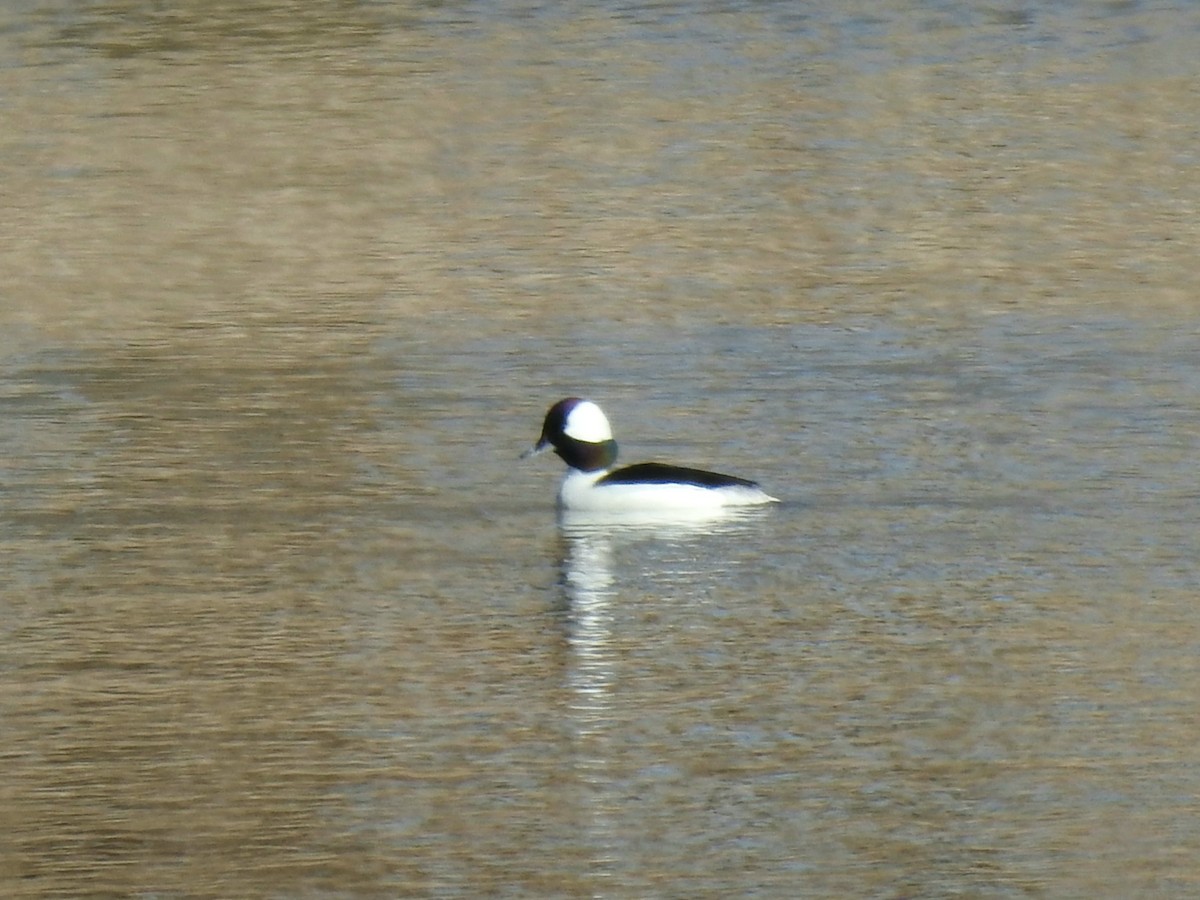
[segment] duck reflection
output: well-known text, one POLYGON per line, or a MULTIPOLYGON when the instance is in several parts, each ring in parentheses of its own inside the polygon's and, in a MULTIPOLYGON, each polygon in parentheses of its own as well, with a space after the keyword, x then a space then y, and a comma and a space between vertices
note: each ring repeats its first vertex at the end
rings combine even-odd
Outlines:
MULTIPOLYGON (((564 595, 566 634, 569 652, 568 683, 574 699, 572 707, 580 733, 590 733, 601 728, 609 717, 614 670, 614 603, 622 588, 613 564, 616 551, 654 542, 677 545, 746 529, 763 515, 762 510, 724 509, 707 511, 702 517, 690 512, 686 517, 651 511, 615 514, 560 511, 560 582, 564 595)), ((661 557, 650 554, 631 552, 627 554, 625 575, 630 578, 674 581, 683 572, 672 572, 661 557)))
POLYGON ((571 707, 578 735, 586 735, 600 729, 608 716, 613 675, 612 640, 613 636, 611 600, 614 594, 612 565, 613 543, 612 535, 601 532, 572 533, 562 529, 561 583, 566 599, 566 636, 569 652, 567 679, 572 698, 571 707))
POLYGON ((660 515, 617 516, 560 512, 560 572, 567 651, 566 680, 571 731, 576 745, 575 764, 581 790, 580 809, 584 839, 589 845, 593 875, 597 880, 596 896, 603 896, 621 860, 626 858, 619 819, 629 799, 622 794, 625 725, 637 717, 636 701, 622 704, 619 673, 629 636, 629 617, 639 613, 623 600, 631 600, 634 582, 644 587, 648 579, 677 585, 696 576, 695 552, 660 554, 652 548, 667 545, 675 548, 751 527, 753 520, 762 518, 762 511, 724 510, 704 517, 673 518, 660 515))

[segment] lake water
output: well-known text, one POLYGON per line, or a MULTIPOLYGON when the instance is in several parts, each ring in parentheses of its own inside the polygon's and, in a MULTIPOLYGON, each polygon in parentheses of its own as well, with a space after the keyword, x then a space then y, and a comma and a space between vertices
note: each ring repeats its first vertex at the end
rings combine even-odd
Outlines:
POLYGON ((5 214, 0 275, 0 896, 25 897, 1180 897, 1200 894, 1200 537, 1200 302, 1200 8, 1188 3, 530 3, 42 3, 0 10, 0 172, 5 214), (609 412, 626 461, 665 458, 757 478, 781 504, 713 527, 584 527, 555 520, 556 458, 517 462, 554 400, 589 395, 609 412))

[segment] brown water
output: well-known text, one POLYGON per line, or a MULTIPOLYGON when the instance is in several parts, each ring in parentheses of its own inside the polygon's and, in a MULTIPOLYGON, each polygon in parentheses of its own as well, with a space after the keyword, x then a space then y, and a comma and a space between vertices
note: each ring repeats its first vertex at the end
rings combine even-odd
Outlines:
POLYGON ((0 11, 0 477, 0 895, 7 897, 1173 897, 1200 894, 1200 637, 1199 441, 1200 13, 1186 3, 788 5, 29 3, 0 11), (553 399, 581 391, 605 404, 629 461, 658 455, 757 477, 783 504, 709 531, 559 528, 552 505, 558 461, 516 462, 553 399))

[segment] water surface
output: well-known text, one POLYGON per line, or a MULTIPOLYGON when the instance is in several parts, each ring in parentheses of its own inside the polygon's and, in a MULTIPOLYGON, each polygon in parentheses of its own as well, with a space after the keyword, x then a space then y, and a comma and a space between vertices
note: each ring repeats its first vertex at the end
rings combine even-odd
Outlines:
POLYGON ((1187 896, 1200 890, 1196 720, 1200 330, 1194 290, 1198 211, 1197 13, 1187 4, 988 5, 889 2, 859 12, 781 4, 411 5, 29 4, 0 13, 0 161, 8 236, 0 246, 0 721, 0 892, 7 896, 275 897, 1187 896), (664 457, 759 479, 780 505, 712 527, 576 527, 555 519, 556 459, 517 462, 553 400, 579 392, 607 408, 626 461, 664 457))

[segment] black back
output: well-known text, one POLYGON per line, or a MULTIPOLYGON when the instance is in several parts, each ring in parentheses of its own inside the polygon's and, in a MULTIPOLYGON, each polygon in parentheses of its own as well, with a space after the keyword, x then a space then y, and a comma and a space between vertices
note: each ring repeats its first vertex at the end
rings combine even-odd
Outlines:
POLYGON ((650 462, 628 466, 612 472, 600 479, 596 485, 631 483, 674 484, 688 484, 706 488, 734 487, 759 488, 759 483, 750 480, 709 471, 660 463, 650 462))

